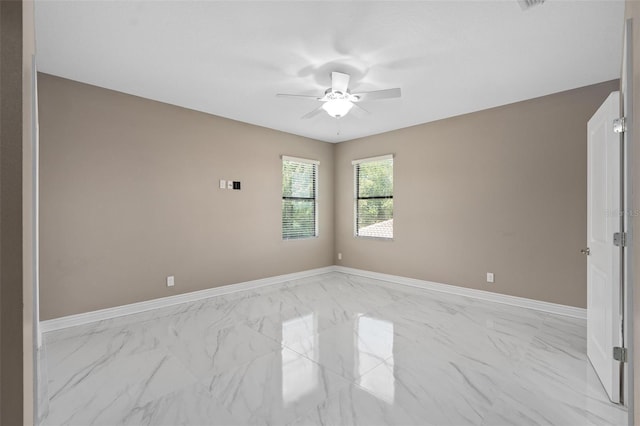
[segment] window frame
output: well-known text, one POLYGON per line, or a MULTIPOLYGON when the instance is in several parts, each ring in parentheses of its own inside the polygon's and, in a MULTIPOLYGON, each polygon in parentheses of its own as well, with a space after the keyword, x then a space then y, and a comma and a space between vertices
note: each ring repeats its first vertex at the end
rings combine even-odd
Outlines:
POLYGON ((281 185, 284 178, 283 167, 285 161, 309 164, 313 165, 314 177, 314 197, 293 197, 285 196, 281 187, 281 203, 285 200, 313 200, 313 205, 314 235, 310 236, 294 237, 286 238, 284 234, 284 227, 282 226, 284 222, 284 212, 281 206, 281 241, 293 241, 313 239, 319 237, 319 216, 318 205, 319 183, 319 166, 320 162, 316 160, 297 157, 282 155, 281 158, 281 185))
MULTIPOLYGON (((358 235, 358 201, 361 199, 389 199, 394 200, 395 195, 380 197, 359 197, 359 184, 358 167, 360 164, 378 161, 388 160, 392 160, 392 175, 395 174, 395 154, 387 154, 379 156, 365 158, 352 161, 354 181, 354 202, 353 229, 353 234, 354 238, 371 239, 383 241, 393 241, 395 237, 395 231, 391 237, 374 236, 358 235)), ((392 217, 393 220, 395 218, 395 214, 392 217)), ((396 191, 394 186, 393 193, 396 191)), ((395 208, 395 202, 394 204, 394 210, 395 208)))

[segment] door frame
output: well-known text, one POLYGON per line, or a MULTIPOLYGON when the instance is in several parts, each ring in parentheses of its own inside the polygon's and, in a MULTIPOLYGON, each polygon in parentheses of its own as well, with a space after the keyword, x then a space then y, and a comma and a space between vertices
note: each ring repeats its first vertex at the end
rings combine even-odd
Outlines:
MULTIPOLYGON (((625 130, 621 137, 622 149, 621 179, 622 189, 623 211, 621 215, 621 231, 627 233, 628 240, 633 241, 632 223, 633 211, 631 160, 632 156, 632 124, 633 112, 632 108, 633 86, 633 77, 632 38, 633 32, 632 19, 625 19, 623 42, 622 62, 620 83, 621 103, 621 116, 625 118, 625 130)), ((623 346, 627 351, 627 362, 621 364, 621 373, 622 385, 621 394, 623 403, 628 407, 628 425, 634 424, 634 387, 633 378, 634 374, 633 331, 633 253, 632 244, 628 244, 622 251, 622 259, 621 290, 623 314, 623 346)))

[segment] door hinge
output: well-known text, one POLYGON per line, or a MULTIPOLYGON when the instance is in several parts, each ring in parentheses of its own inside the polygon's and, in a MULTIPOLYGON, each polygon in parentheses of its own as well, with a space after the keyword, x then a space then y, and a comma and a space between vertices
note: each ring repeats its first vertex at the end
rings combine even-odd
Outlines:
POLYGON ((621 117, 616 119, 613 121, 613 131, 616 133, 622 133, 626 132, 626 122, 625 117, 621 117))
POLYGON ((620 247, 626 247, 627 245, 627 233, 625 232, 617 232, 613 234, 613 242, 615 246, 620 247))
POLYGON ((627 362, 627 348, 618 347, 614 347, 613 350, 613 356, 614 360, 619 361, 625 363, 627 362))

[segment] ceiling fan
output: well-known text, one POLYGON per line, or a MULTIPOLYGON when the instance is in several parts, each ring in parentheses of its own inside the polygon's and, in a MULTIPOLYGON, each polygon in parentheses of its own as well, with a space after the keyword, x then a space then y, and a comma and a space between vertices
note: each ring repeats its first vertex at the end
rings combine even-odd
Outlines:
POLYGON ((300 95, 290 94, 277 94, 278 97, 287 97, 311 99, 322 102, 320 106, 301 117, 307 119, 315 116, 323 111, 327 112, 330 116, 338 119, 347 115, 354 105, 363 110, 357 103, 364 101, 393 98, 400 98, 402 89, 398 88, 356 93, 351 93, 348 88, 350 78, 349 74, 337 72, 331 72, 331 87, 326 90, 323 96, 300 95))

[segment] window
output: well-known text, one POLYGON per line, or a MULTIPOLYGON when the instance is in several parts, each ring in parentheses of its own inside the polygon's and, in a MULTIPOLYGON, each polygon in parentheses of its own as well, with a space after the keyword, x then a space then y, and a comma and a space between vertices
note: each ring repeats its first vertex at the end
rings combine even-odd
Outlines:
POLYGON ((282 169, 283 182, 282 191, 282 236, 283 240, 317 237, 317 204, 316 200, 317 188, 317 169, 319 162, 311 160, 282 156, 282 169))
POLYGON ((388 238, 393 238, 393 155, 388 155, 379 157, 353 161, 355 178, 355 235, 363 237, 388 238))

